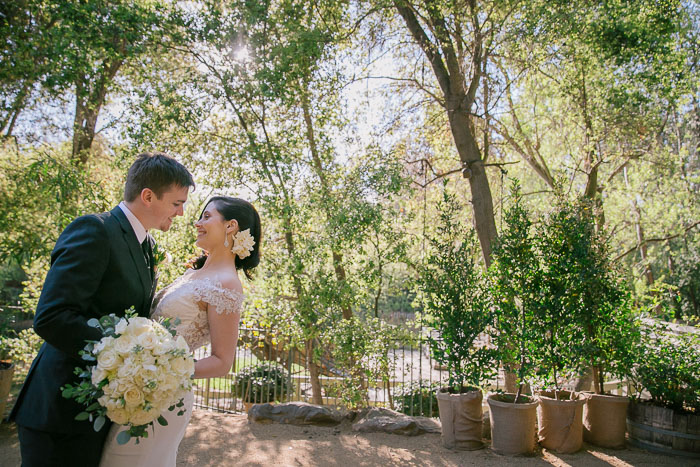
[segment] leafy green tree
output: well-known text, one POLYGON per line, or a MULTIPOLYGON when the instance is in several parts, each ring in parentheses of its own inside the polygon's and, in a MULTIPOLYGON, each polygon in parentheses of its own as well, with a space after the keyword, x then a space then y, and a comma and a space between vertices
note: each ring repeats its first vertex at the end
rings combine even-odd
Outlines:
POLYGON ((541 300, 543 273, 537 255, 535 233, 529 213, 523 205, 521 189, 518 180, 513 180, 510 190, 511 203, 504 215, 505 225, 494 247, 492 263, 488 271, 489 291, 495 313, 494 342, 497 348, 499 359, 508 371, 517 374, 517 384, 516 401, 519 399, 524 387, 534 375, 536 362, 540 349, 537 344, 536 310, 541 306, 541 300))
POLYGON ((435 359, 447 368, 449 387, 459 393, 462 388, 483 386, 495 373, 493 350, 486 345, 484 332, 493 319, 483 277, 476 259, 476 244, 473 231, 466 229, 457 222, 460 209, 453 195, 446 190, 438 207, 440 215, 435 235, 430 238, 430 250, 424 270, 420 273, 419 288, 424 307, 423 324, 436 331, 438 336, 428 335, 431 351, 435 359))

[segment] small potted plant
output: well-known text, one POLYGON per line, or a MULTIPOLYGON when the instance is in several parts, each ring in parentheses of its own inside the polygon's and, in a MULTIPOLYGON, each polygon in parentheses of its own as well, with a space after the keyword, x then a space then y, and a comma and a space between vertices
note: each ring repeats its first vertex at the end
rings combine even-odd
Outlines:
POLYGON ((439 412, 442 425, 442 438, 444 446, 451 449, 473 450, 482 448, 482 385, 495 375, 495 363, 492 349, 485 344, 483 333, 492 320, 492 316, 483 279, 477 261, 478 256, 474 231, 463 228, 457 217, 459 208, 454 196, 444 190, 442 200, 438 204, 439 220, 435 234, 430 240, 431 248, 425 267, 421 272, 419 286, 424 307, 423 323, 438 332, 430 334, 428 340, 434 358, 448 370, 448 385, 439 389, 437 393, 439 412))
POLYGON ((540 271, 534 248, 534 238, 528 212, 523 208, 519 183, 515 179, 510 190, 512 205, 504 214, 505 227, 494 246, 491 265, 488 272, 490 294, 495 315, 493 335, 499 359, 505 368, 516 369, 518 382, 516 393, 492 393, 487 398, 490 414, 492 449, 499 454, 510 455, 528 455, 533 453, 535 448, 536 412, 538 401, 531 396, 523 394, 527 382, 534 372, 533 359, 536 350, 533 346, 536 340, 533 334, 533 310, 539 305, 540 271))
POLYGON ((283 366, 272 362, 262 362, 245 367, 237 372, 235 378, 233 385, 233 392, 236 397, 241 398, 247 412, 253 404, 283 401, 293 392, 288 376, 283 366))
POLYGON ((630 444, 657 452, 679 456, 700 458, 700 374, 700 326, 674 326, 646 318, 639 345, 635 349, 636 363, 632 369, 629 378, 637 391, 637 398, 630 403, 628 411, 628 428, 630 444), (642 400, 642 394, 648 394, 650 398, 642 400))

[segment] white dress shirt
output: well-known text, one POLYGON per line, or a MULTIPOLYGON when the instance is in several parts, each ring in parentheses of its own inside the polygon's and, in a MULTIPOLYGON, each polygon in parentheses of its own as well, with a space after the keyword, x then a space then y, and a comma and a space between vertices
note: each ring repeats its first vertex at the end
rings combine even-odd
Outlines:
POLYGON ((148 233, 139 220, 128 208, 123 200, 118 206, 119 206, 126 216, 132 227, 137 238, 139 244, 142 244, 148 233))

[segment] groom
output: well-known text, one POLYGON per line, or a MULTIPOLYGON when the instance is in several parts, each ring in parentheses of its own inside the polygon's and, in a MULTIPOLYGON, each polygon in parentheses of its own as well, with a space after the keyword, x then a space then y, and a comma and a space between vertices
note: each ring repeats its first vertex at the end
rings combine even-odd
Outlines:
POLYGON ((62 397, 60 388, 68 383, 77 383, 74 367, 85 365, 78 354, 88 340, 99 340, 102 336, 98 330, 87 325, 88 320, 113 313, 121 317, 132 305, 140 316, 148 316, 155 288, 152 247, 153 239, 148 233, 149 229, 169 230, 174 216, 182 216, 189 189, 195 185, 187 168, 164 153, 146 153, 138 156, 128 172, 124 190, 124 201, 109 212, 78 217, 59 236, 51 256, 51 267, 46 277, 34 319, 34 329, 45 341, 31 367, 10 417, 17 423, 23 466, 97 466, 109 425, 96 433, 90 422, 76 421, 75 416, 85 408, 74 401, 62 397))

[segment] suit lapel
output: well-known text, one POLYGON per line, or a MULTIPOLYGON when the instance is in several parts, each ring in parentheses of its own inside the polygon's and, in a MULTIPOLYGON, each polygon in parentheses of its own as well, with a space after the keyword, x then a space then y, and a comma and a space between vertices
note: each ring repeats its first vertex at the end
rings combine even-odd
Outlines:
POLYGON ((144 312, 138 314, 147 314, 150 308, 149 303, 152 287, 151 273, 143 257, 143 251, 138 241, 131 225, 122 210, 117 206, 111 212, 119 222, 123 232, 124 240, 127 245, 135 267, 138 273, 140 281, 143 287, 143 300, 141 308, 144 312))

